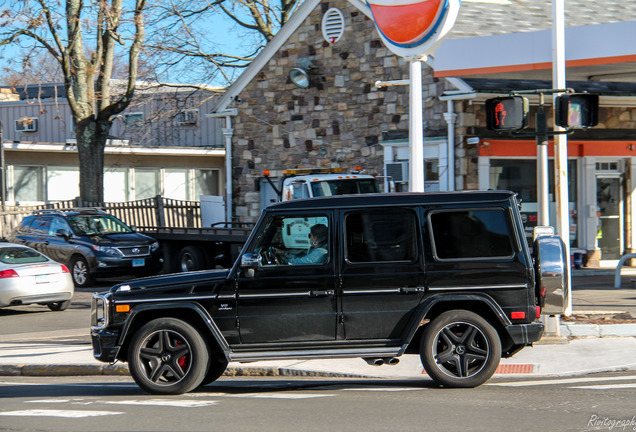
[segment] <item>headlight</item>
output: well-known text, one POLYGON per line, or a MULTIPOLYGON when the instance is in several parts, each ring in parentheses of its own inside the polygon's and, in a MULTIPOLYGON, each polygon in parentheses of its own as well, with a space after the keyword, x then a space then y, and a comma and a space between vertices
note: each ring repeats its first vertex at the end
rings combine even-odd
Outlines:
POLYGON ((159 248, 159 242, 155 242, 150 245, 151 253, 157 251, 159 248))
POLYGON ((123 256, 123 254, 116 248, 104 246, 100 246, 94 245, 93 247, 96 251, 104 253, 115 256, 123 256))

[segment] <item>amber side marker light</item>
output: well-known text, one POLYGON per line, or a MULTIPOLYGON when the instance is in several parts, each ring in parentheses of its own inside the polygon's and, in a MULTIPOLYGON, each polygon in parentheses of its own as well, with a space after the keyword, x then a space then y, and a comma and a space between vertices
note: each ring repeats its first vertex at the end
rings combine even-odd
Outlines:
POLYGON ((124 304, 126 305, 116 305, 116 312, 121 313, 126 313, 130 311, 130 305, 124 304))

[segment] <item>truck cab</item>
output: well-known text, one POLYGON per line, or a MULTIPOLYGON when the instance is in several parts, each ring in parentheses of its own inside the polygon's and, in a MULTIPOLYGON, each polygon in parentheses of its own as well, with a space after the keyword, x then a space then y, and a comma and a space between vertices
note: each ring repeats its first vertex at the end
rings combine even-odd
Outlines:
POLYGON ((349 173, 344 173, 342 169, 324 169, 311 168, 307 169, 297 169, 283 170, 281 178, 277 186, 271 178, 269 171, 264 171, 263 175, 268 184, 273 188, 278 196, 278 202, 289 201, 293 200, 327 196, 376 193, 380 192, 378 181, 374 176, 362 173, 358 169, 349 173))

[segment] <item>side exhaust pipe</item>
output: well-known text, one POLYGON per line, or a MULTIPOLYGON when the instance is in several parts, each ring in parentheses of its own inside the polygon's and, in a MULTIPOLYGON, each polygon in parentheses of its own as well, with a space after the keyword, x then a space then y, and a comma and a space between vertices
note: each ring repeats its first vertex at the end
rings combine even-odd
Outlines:
POLYGON ((385 358, 364 358, 364 359, 369 365, 376 366, 381 366, 386 364, 391 365, 396 365, 398 364, 400 360, 398 358, 394 357, 387 357, 385 358))
POLYGON ((369 365, 376 366, 381 366, 385 364, 385 363, 384 359, 380 358, 363 358, 369 365))

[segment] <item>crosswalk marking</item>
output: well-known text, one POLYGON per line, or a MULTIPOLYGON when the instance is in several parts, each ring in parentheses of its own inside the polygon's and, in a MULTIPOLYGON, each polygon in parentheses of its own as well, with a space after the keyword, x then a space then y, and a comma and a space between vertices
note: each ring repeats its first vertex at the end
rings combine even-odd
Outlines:
POLYGON ((201 407, 209 406, 218 404, 218 401, 205 401, 183 400, 157 399, 149 399, 147 400, 133 400, 111 401, 104 401, 100 403, 115 405, 134 405, 155 406, 178 407, 184 408, 201 407))
POLYGON ((584 386, 579 386, 567 387, 573 389, 586 389, 601 390, 624 389, 636 388, 636 381, 635 383, 619 384, 598 385, 584 386))
POLYGON ((619 376, 615 377, 576 377, 555 379, 537 380, 526 381, 506 382, 501 383, 499 382, 490 382, 485 385, 492 386, 517 387, 564 384, 592 382, 613 381, 631 380, 636 382, 636 376, 619 376))
POLYGON ((108 411, 90 411, 68 410, 53 410, 41 409, 39 410, 36 409, 32 410, 24 410, 16 411, 0 412, 0 416, 11 416, 34 417, 50 417, 73 418, 81 418, 125 414, 124 412, 108 411))

